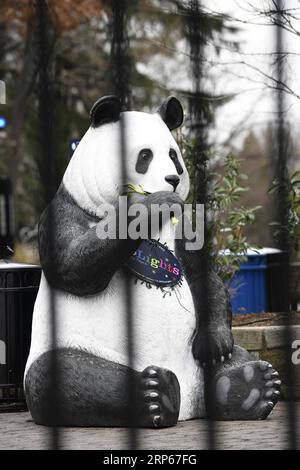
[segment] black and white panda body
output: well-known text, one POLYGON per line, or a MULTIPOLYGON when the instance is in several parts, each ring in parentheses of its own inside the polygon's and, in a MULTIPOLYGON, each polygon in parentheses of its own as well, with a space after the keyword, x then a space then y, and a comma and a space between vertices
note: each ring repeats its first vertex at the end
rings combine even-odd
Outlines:
MULTIPOLYGON (((99 425, 123 425, 128 423, 125 388, 129 363, 127 355, 126 292, 128 272, 123 266, 140 244, 141 240, 100 240, 97 235, 97 225, 103 221, 102 204, 117 205, 119 196, 123 193, 120 159, 120 105, 115 97, 106 97, 96 103, 91 114, 92 124, 77 148, 67 169, 57 195, 42 216, 40 224, 39 243, 43 273, 34 311, 31 348, 25 372, 25 387, 29 408, 36 422, 44 424, 99 425), (49 394, 54 392, 48 376, 51 363, 51 304, 49 300, 52 288, 54 295, 56 318, 56 363, 61 381, 58 404, 49 415, 45 407, 49 394), (49 218, 53 227, 53 243, 49 246, 49 218)), ((137 424, 144 426, 168 426, 181 420, 205 416, 205 408, 203 370, 199 361, 212 360, 220 361, 216 368, 216 397, 219 416, 228 419, 236 417, 230 407, 223 410, 230 393, 225 365, 232 352, 237 365, 245 363, 255 372, 258 366, 250 364, 246 351, 233 348, 231 332, 231 314, 225 289, 215 275, 211 273, 212 284, 218 293, 213 297, 213 314, 209 325, 201 322, 197 283, 201 278, 201 273, 193 273, 192 254, 182 252, 175 238, 175 227, 170 221, 157 234, 157 238, 178 256, 186 269, 180 287, 175 286, 172 295, 163 296, 160 289, 148 289, 141 282, 131 283, 132 318, 135 335, 134 357, 130 363, 134 370, 137 404, 137 424), (206 328, 215 329, 213 351, 207 351, 205 344, 206 328)), ((157 114, 134 112, 123 112, 126 136, 126 173, 130 183, 136 186, 141 185, 147 194, 143 198, 144 204, 184 202, 189 192, 189 177, 179 148, 170 131, 181 124, 183 115, 181 104, 172 96, 162 106, 157 114)), ((244 414, 254 418, 261 417, 261 400, 245 396, 241 399, 252 402, 248 410, 242 408, 238 416, 242 419, 244 414)))

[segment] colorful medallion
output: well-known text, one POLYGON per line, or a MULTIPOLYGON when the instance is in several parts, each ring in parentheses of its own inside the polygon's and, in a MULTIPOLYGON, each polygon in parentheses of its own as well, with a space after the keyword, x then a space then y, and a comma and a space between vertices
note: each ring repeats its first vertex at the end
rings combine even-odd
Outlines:
POLYGON ((179 262, 172 252, 162 244, 160 242, 153 240, 146 240, 142 242, 126 264, 130 271, 136 275, 140 279, 148 283, 163 287, 172 287, 180 283, 182 276, 182 269, 179 262))

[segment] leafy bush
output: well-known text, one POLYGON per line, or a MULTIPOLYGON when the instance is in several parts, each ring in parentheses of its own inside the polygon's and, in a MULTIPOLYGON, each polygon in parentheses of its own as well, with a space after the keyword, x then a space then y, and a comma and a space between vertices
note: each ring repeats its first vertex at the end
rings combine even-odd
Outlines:
MULTIPOLYGON (((258 206, 251 208, 246 208, 239 204, 242 194, 250 189, 244 184, 248 177, 241 172, 241 161, 231 154, 227 155, 220 171, 218 172, 207 171, 207 197, 206 201, 207 219, 207 239, 206 241, 211 260, 221 278, 230 283, 234 274, 239 268, 241 263, 246 260, 246 253, 248 248, 250 248, 245 231, 247 227, 255 222, 255 212, 262 206, 258 206)), ((181 135, 180 143, 186 165, 190 175, 191 183, 191 188, 189 197, 187 202, 192 203, 196 203, 195 179, 198 171, 195 161, 196 141, 186 141, 181 135)), ((208 164, 212 159, 213 155, 207 152, 204 159, 208 164)))

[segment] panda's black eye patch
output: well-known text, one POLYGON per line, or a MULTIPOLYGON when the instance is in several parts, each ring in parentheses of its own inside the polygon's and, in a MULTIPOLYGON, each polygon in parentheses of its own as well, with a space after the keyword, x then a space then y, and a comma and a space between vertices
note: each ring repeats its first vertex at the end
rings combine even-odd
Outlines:
POLYGON ((169 155, 175 166, 176 170, 179 175, 183 173, 183 169, 179 161, 176 151, 174 149, 170 149, 169 154, 169 155))
POLYGON ((146 173, 153 158, 153 153, 151 149, 142 149, 139 153, 137 160, 135 169, 137 173, 144 174, 146 173))

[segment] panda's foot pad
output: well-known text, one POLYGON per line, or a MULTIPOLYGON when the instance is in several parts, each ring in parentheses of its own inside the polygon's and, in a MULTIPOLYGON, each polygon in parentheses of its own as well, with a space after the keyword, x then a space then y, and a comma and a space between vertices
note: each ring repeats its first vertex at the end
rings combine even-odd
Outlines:
POLYGON ((180 387, 176 375, 169 370, 154 366, 148 366, 141 374, 139 381, 140 423, 141 426, 158 428, 172 426, 177 423, 180 406, 180 387))
POLYGON ((224 369, 215 377, 215 404, 214 411, 216 419, 232 420, 257 419, 265 419, 269 414, 279 399, 281 382, 278 378, 278 374, 268 362, 262 361, 250 361, 242 365, 224 369))

